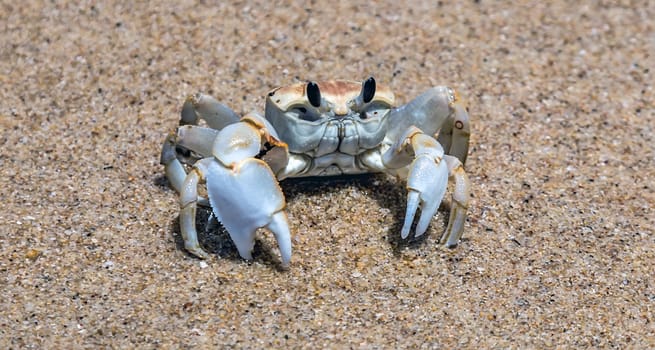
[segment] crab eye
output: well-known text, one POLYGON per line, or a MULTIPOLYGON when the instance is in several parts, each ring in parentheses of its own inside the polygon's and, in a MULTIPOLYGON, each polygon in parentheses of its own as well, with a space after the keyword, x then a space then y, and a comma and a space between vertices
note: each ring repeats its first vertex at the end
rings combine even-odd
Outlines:
POLYGON ((363 82, 362 87, 362 98, 364 103, 369 103, 373 98, 375 94, 376 88, 376 83, 374 78, 373 77, 369 77, 366 81, 363 82))
POLYGON ((380 115, 379 111, 377 110, 368 110, 370 111, 365 111, 360 113, 359 115, 360 119, 367 119, 376 117, 380 115))
POLYGON ((320 91, 318 85, 314 82, 308 82, 306 89, 306 93, 309 101, 311 105, 317 108, 320 107, 321 103, 321 96, 320 91))
POLYGON ((363 120, 368 119, 378 119, 384 117, 391 107, 383 103, 378 102, 374 102, 367 105, 366 108, 359 113, 359 118, 363 120))

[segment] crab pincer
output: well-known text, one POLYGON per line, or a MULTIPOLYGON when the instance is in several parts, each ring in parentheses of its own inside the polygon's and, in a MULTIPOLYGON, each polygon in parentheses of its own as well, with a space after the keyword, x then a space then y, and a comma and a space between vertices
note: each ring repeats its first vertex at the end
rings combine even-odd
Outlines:
MULTIPOLYGON (((256 121, 257 116, 251 116, 250 119, 228 125, 217 133, 214 138, 221 142, 214 142, 211 150, 212 156, 204 158, 196 162, 192 170, 187 174, 181 189, 180 203, 182 208, 180 222, 186 250, 201 258, 206 258, 207 254, 198 244, 195 222, 195 215, 197 200, 197 187, 199 182, 205 181, 210 204, 216 217, 224 226, 238 250, 241 257, 245 259, 251 259, 255 240, 255 233, 258 228, 267 228, 274 234, 280 249, 282 265, 288 267, 291 257, 291 239, 286 215, 284 211, 285 201, 275 176, 267 163, 254 157, 262 152, 262 148, 267 141, 271 141, 271 135, 259 126, 264 125, 261 120, 256 121)), ((192 141, 179 141, 182 146, 192 147, 192 141)))

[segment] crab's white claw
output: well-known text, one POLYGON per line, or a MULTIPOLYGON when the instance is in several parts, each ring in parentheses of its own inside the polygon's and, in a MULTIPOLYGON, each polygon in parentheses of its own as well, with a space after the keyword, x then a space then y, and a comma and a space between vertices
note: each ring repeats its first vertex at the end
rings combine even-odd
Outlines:
POLYGON ((409 234, 410 229, 418 206, 421 210, 420 217, 416 227, 416 237, 424 234, 431 220, 436 213, 446 191, 448 178, 448 168, 445 162, 442 162, 440 158, 436 159, 424 154, 419 156, 411 163, 407 183, 408 192, 407 209, 404 223, 401 233, 401 238, 406 238, 409 234))
MULTIPOLYGON (((251 260, 256 230, 264 227, 272 231, 276 238, 281 253, 282 265, 288 266, 291 255, 291 240, 285 211, 285 200, 275 175, 265 161, 255 158, 261 151, 263 139, 267 142, 280 145, 286 153, 285 145, 275 139, 264 119, 257 115, 249 114, 241 122, 227 125, 218 133, 212 147, 213 158, 199 162, 199 166, 205 167, 205 175, 208 196, 215 215, 225 228, 238 249, 240 256, 251 260)), ((270 160, 277 169, 279 161, 286 161, 285 157, 274 157, 270 160)))
POLYGON ((432 137, 423 133, 420 129, 412 126, 408 128, 383 156, 382 162, 389 172, 406 179, 408 193, 406 214, 401 233, 402 239, 407 238, 418 209, 420 208, 420 215, 416 227, 415 235, 420 236, 425 233, 431 220, 436 213, 447 189, 449 177, 455 178, 455 189, 453 195, 453 206, 448 227, 443 234, 441 242, 451 247, 457 244, 461 236, 468 205, 469 189, 469 183, 461 163, 457 157, 445 155, 442 146, 432 137))
POLYGON ((230 169, 217 162, 209 163, 206 175, 207 189, 211 205, 218 220, 223 224, 237 248, 241 257, 245 259, 253 259, 251 254, 254 244, 255 233, 258 228, 267 227, 275 236, 279 246, 283 265, 288 266, 291 255, 291 240, 286 215, 283 210, 285 206, 285 200, 273 173, 263 161, 253 158, 249 158, 234 164, 230 169))
MULTIPOLYGON (((238 250, 241 257, 251 260, 255 239, 255 234, 258 228, 268 228, 275 236, 280 248, 282 264, 285 268, 289 265, 291 254, 291 240, 285 211, 285 200, 271 167, 280 168, 288 160, 286 145, 275 138, 275 134, 269 131, 269 126, 263 118, 254 114, 249 114, 239 122, 226 125, 221 131, 190 125, 179 127, 176 143, 168 142, 163 153, 168 161, 174 144, 206 157, 193 164, 193 168, 182 181, 176 172, 173 178, 180 190, 180 202, 181 206, 180 225, 186 249, 191 253, 201 258, 207 258, 208 254, 199 245, 195 224, 197 204, 201 201, 197 194, 197 186, 201 181, 205 181, 210 204, 216 217, 224 226, 238 250), (271 149, 281 148, 278 153, 265 157, 266 161, 256 158, 263 150, 266 156, 271 149)), ((174 161, 165 164, 177 165, 174 161)), ((176 168, 169 166, 172 173, 176 168)))

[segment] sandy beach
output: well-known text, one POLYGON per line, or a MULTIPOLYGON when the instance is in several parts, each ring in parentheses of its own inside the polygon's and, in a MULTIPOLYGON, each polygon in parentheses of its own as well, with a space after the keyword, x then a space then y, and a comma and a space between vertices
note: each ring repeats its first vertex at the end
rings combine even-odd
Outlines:
POLYGON ((84 2, 30 1, 0 4, 0 349, 168 348, 393 349, 474 348, 655 348, 655 146, 655 21, 654 1, 519 2, 515 5, 489 1, 436 2, 432 1, 241 2, 84 2), (472 133, 466 171, 473 187, 463 240, 452 250, 438 244, 448 219, 449 195, 422 238, 400 239, 406 203, 405 184, 385 175, 283 180, 294 252, 289 271, 281 269, 278 247, 270 232, 259 230, 252 261, 243 261, 221 225, 207 226, 208 210, 198 212, 199 240, 212 258, 202 261, 185 252, 179 228, 179 197, 169 186, 158 158, 165 136, 176 128, 184 98, 197 92, 209 93, 241 115, 254 110, 263 112, 265 95, 274 87, 312 80, 343 79, 361 81, 370 76, 394 91, 399 106, 434 86, 447 85, 459 91, 470 107, 472 133))

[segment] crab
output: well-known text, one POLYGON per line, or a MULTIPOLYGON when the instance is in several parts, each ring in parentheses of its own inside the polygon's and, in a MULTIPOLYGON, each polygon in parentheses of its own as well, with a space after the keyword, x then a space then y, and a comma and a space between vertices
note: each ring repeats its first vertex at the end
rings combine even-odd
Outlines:
POLYGON ((256 230, 264 227, 272 232, 279 247, 282 266, 287 268, 291 260, 292 248, 288 218, 285 212, 285 200, 278 181, 291 177, 328 176, 369 173, 385 173, 406 181, 407 195, 406 213, 400 234, 403 239, 408 237, 418 209, 420 213, 415 229, 415 236, 424 235, 447 190, 449 178, 454 182, 448 224, 439 241, 447 247, 455 247, 462 236, 470 194, 470 184, 464 168, 468 150, 470 131, 468 109, 454 89, 445 86, 433 87, 405 105, 394 107, 394 94, 371 77, 361 82, 339 80, 299 83, 274 89, 267 94, 264 116, 252 111, 242 117, 210 96, 199 93, 188 97, 183 106, 178 129, 166 138, 162 149, 161 160, 170 184, 180 195, 180 228, 186 251, 200 258, 210 257, 199 245, 196 228, 196 209, 198 204, 211 207, 214 215, 224 226, 242 258, 251 260, 256 230), (198 195, 198 184, 205 182, 208 200, 198 195))

